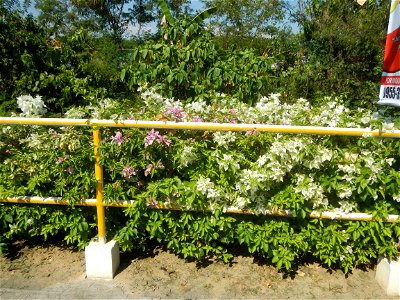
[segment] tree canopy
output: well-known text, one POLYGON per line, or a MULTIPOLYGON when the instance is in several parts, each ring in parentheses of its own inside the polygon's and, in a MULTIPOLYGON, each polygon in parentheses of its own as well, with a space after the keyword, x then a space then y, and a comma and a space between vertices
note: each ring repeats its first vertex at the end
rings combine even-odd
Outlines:
POLYGON ((0 22, 1 70, 1 107, 15 107, 15 98, 23 93, 42 94, 54 112, 59 112, 70 105, 78 103, 89 103, 95 99, 107 97, 137 101, 134 90, 140 84, 154 85, 169 96, 191 99, 212 97, 214 92, 231 93, 243 101, 255 104, 264 93, 280 92, 287 101, 302 97, 315 101, 327 94, 344 97, 349 105, 370 107, 376 100, 381 70, 389 4, 390 0, 368 1, 362 6, 353 1, 300 0, 296 6, 289 7, 286 1, 277 0, 259 1, 203 0, 206 11, 195 18, 198 13, 190 9, 189 1, 183 0, 104 0, 100 1, 80 0, 55 0, 17 1, 2 1, 0 22), (284 24, 290 19, 298 30, 294 32, 284 24), (167 18, 173 19, 166 27, 161 24, 167 9, 167 18), (152 29, 152 34, 143 35, 142 25, 152 29), (32 16, 32 6, 37 10, 32 16))

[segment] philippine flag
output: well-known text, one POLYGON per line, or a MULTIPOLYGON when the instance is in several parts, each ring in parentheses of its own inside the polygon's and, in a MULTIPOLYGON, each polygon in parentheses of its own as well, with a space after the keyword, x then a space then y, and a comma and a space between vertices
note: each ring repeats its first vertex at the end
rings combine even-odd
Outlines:
POLYGON ((386 44, 383 67, 383 71, 381 81, 381 85, 379 97, 380 99, 378 103, 380 105, 388 105, 398 107, 400 108, 400 0, 392 0, 391 5, 386 44))

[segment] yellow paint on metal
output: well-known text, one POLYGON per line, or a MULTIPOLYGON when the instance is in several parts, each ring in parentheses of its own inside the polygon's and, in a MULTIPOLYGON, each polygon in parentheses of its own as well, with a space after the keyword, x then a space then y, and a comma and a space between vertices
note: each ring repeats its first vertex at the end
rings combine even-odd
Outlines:
POLYGON ((336 135, 359 136, 389 137, 400 138, 400 130, 386 131, 372 130, 368 128, 345 128, 331 127, 309 126, 265 125, 267 124, 243 124, 221 123, 195 122, 178 122, 146 121, 124 120, 115 121, 111 120, 83 119, 41 118, 16 118, 0 117, 0 124, 38 125, 71 126, 91 126, 141 128, 175 129, 198 130, 234 131, 254 131, 276 133, 310 134, 323 135, 336 135))
MULTIPOLYGON (((374 219, 371 214, 361 213, 355 213, 333 212, 327 211, 319 212, 313 211, 308 216, 309 218, 320 219, 342 220, 363 221, 373 221, 374 219)), ((69 202, 60 198, 22 197, 16 197, 14 198, 0 199, 0 202, 11 203, 22 203, 45 204, 71 205, 69 202)), ((281 217, 293 217, 293 214, 288 210, 280 210, 275 210, 261 212, 261 215, 281 217)), ((111 203, 103 203, 103 206, 114 207, 128 207, 134 203, 134 199, 129 201, 118 201, 111 203)), ((158 205, 149 207, 153 209, 174 210, 178 211, 187 210, 177 205, 158 205)), ((225 213, 254 215, 255 213, 251 210, 244 210, 232 207, 226 209, 225 213)), ((97 206, 97 199, 87 199, 74 203, 74 205, 97 206)), ((400 222, 400 215, 387 215, 389 216, 381 221, 392 223, 400 222)), ((210 212, 210 210, 203 210, 203 212, 210 212)))
POLYGON ((96 189, 96 205, 97 211, 98 233, 98 238, 100 243, 106 243, 105 222, 105 211, 103 201, 103 170, 100 164, 100 153, 99 149, 101 138, 99 128, 93 131, 94 150, 95 160, 95 167, 96 189))
POLYGON ((34 118, 12 117, 0 117, 0 124, 19 125, 46 125, 53 126, 51 125, 58 126, 90 126, 89 122, 91 122, 89 120, 85 119, 75 119, 53 118, 34 118))
POLYGON ((382 132, 378 130, 365 129, 361 128, 342 128, 330 127, 308 126, 267 125, 265 124, 243 124, 221 123, 195 122, 174 122, 152 121, 137 121, 129 120, 116 122, 107 120, 90 120, 90 124, 93 125, 109 127, 125 127, 148 128, 175 129, 198 130, 211 130, 234 131, 255 131, 275 133, 286 133, 309 134, 332 135, 340 135, 359 136, 366 135, 386 137, 400 137, 400 130, 396 130, 389 132, 382 132))
MULTIPOLYGON (((400 138, 400 130, 395 130, 387 132, 365 128, 343 128, 311 126, 298 126, 251 124, 212 123, 200 122, 178 122, 121 120, 117 121, 109 120, 85 119, 41 118, 0 117, 0 124, 6 125, 39 125, 64 126, 118 127, 139 128, 179 129, 184 130, 204 130, 227 131, 254 131, 276 133, 309 134, 324 135, 370 136, 379 137, 400 138)), ((99 241, 106 242, 105 227, 105 215, 104 206, 119 207, 127 207, 133 203, 133 201, 121 201, 109 203, 103 203, 103 172, 100 162, 99 143, 100 145, 100 130, 96 129, 93 134, 94 146, 94 152, 96 159, 95 165, 96 187, 96 199, 87 199, 72 203, 75 205, 97 206, 98 227, 99 241)), ((60 198, 54 197, 40 198, 42 197, 16 197, 14 198, 0 199, 0 202, 13 203, 23 203, 46 204, 67 205, 72 204, 67 201, 60 198)), ((366 214, 350 214, 338 213, 334 215, 330 212, 321 212, 323 213, 312 212, 308 217, 313 218, 348 220, 373 221, 373 216, 366 214)), ((265 215, 285 217, 290 217, 291 213, 284 211, 264 212, 265 215)), ((253 211, 245 211, 234 208, 226 210, 229 213, 253 214, 253 211)), ((389 222, 399 222, 400 218, 396 215, 391 215, 384 221, 389 222)), ((182 207, 161 206, 155 207, 161 209, 182 210, 182 207)))
POLYGON ((87 199, 74 202, 69 202, 68 200, 64 200, 63 201, 61 197, 33 197, 24 196, 20 197, 12 197, 5 199, 0 200, 0 202, 8 203, 33 204, 38 204, 59 205, 68 205, 89 206, 96 206, 96 199, 87 199))

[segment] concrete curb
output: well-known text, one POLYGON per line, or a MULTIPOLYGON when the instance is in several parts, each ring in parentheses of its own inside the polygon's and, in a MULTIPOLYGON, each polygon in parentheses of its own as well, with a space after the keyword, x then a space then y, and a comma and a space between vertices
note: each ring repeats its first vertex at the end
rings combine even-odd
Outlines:
POLYGON ((400 259, 390 261, 386 258, 381 258, 378 262, 375 279, 377 280, 379 284, 386 292, 388 296, 400 296, 400 259))

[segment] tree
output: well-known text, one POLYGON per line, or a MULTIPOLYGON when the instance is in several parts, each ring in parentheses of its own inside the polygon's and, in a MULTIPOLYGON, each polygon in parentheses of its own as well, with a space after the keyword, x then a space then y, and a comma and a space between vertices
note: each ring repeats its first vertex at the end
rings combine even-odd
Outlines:
POLYGON ((20 13, 26 13, 28 9, 30 2, 30 0, 0 0, 1 5, 2 9, 5 9, 9 11, 17 11, 20 13))
POLYGON ((178 17, 179 14, 182 14, 189 15, 191 11, 190 6, 190 1, 188 0, 168 0, 170 1, 166 1, 167 5, 169 8, 172 14, 175 18, 178 17))
POLYGON ((0 6, 0 87, 0 113, 4 110, 8 110, 7 107, 12 108, 15 101, 12 99, 18 87, 20 81, 26 79, 26 83, 31 82, 33 77, 37 74, 37 69, 42 69, 45 64, 44 59, 46 55, 46 50, 44 32, 35 22, 32 16, 23 17, 23 11, 11 5, 9 6, 0 6))
MULTIPOLYGON (((299 10, 294 16, 299 24, 302 31, 303 57, 306 62, 299 64, 299 72, 310 75, 306 80, 313 83, 308 90, 309 95, 300 95, 307 97, 318 95, 344 95, 349 99, 349 103, 356 106, 368 104, 376 100, 381 73, 381 69, 387 26, 387 22, 390 0, 369 1, 362 6, 353 0, 305 0, 298 2, 299 10)), ((304 86, 304 82, 299 80, 300 85, 304 86)))
POLYGON ((278 29, 278 23, 282 21, 287 7, 285 1, 277 0, 201 0, 208 7, 213 6, 217 7, 217 11, 214 15, 209 25, 216 35, 233 39, 236 44, 241 44, 245 41, 268 37, 275 34, 278 29))
POLYGON ((122 36, 128 24, 131 20, 132 16, 124 10, 124 6, 128 3, 128 0, 103 0, 99 1, 83 0, 72 0, 72 2, 81 12, 87 16, 94 15, 99 18, 99 21, 104 31, 109 31, 111 35, 116 41, 122 41, 122 36))
POLYGON ((123 40, 123 36, 132 24, 141 24, 150 22, 154 20, 153 11, 153 0, 102 0, 98 1, 94 0, 71 0, 74 5, 78 8, 81 13, 87 16, 95 15, 103 29, 103 32, 108 32, 118 44, 123 40))
POLYGON ((140 38, 141 34, 142 26, 155 20, 154 9, 154 1, 148 0, 136 0, 135 4, 134 2, 131 9, 130 7, 130 12, 132 13, 134 22, 138 27, 138 32, 137 34, 140 38))
POLYGON ((205 30, 201 21, 206 14, 205 12, 193 19, 182 16, 174 20, 171 14, 166 13, 167 25, 162 27, 162 37, 158 40, 150 40, 135 49, 132 54, 132 63, 122 71, 121 78, 131 88, 136 90, 139 85, 146 83, 155 88, 163 95, 186 101, 191 101, 199 98, 208 101, 220 93, 230 94, 239 100, 249 103, 255 103, 262 96, 274 91, 276 78, 271 66, 276 60, 272 57, 259 56, 250 50, 240 51, 224 51, 214 41, 210 32, 205 30))
POLYGON ((84 16, 77 6, 71 5, 71 0, 35 0, 35 7, 38 12, 37 20, 40 25, 47 30, 49 36, 53 38, 63 36, 67 36, 72 32, 83 28, 91 32, 97 32, 101 31, 101 25, 94 16, 84 16))

